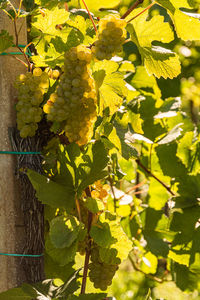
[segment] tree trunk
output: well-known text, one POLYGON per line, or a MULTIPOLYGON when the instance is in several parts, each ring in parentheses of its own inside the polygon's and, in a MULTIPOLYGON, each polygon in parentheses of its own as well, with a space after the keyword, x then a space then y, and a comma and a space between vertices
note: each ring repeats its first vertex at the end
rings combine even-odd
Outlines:
MULTIPOLYGON (((24 218, 21 209, 20 193, 19 184, 16 179, 15 175, 16 161, 16 157, 14 155, 0 154, 0 253, 22 253, 25 241, 24 218)), ((16 122, 15 111, 14 106, 15 102, 16 92, 13 87, 13 84, 17 75, 26 71, 24 65, 8 55, 4 56, 0 56, 0 112, 1 116, 0 121, 0 131, 1 135, 0 142, 0 151, 8 150, 12 150, 8 134, 8 128, 15 126, 16 122)), ((27 280, 21 264, 21 257, 0 256, 1 275, 0 286, 0 292, 16 286, 27 280)), ((10 34, 14 36, 14 27, 7 15, 0 11, 0 30, 4 29, 8 30, 10 34)), ((21 18, 17 23, 18 30, 22 24, 22 27, 19 36, 19 44, 23 44, 26 45, 26 22, 24 18, 21 18)), ((20 1, 16 0, 11 2, 18 8, 20 1)), ((10 49, 7 51, 19 51, 15 48, 14 49, 10 49)), ((23 59, 23 55, 19 55, 19 59, 23 59)))

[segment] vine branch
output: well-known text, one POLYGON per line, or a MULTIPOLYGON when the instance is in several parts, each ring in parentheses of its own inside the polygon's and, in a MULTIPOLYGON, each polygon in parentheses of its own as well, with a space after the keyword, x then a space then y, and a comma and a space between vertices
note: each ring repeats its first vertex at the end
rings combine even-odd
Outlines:
POLYGON ((83 3, 88 13, 90 19, 93 25, 95 31, 97 34, 97 28, 91 14, 87 5, 85 1, 86 0, 82 0, 83 3))
POLYGON ((25 51, 24 51, 20 48, 18 44, 19 44, 19 39, 18 35, 16 22, 17 18, 15 16, 14 21, 14 29, 16 42, 14 43, 17 45, 15 45, 18 49, 23 55, 25 59, 27 62, 27 63, 29 70, 31 65, 27 55, 26 55, 25 51))
POLYGON ((17 60, 21 63, 26 67, 28 67, 28 66, 25 62, 14 55, 13 55, 9 53, 5 54, 17 60))
POLYGON ((116 212, 117 206, 116 207, 117 199, 118 198, 116 198, 114 189, 113 184, 113 179, 110 174, 111 173, 111 169, 109 165, 108 167, 109 174, 108 179, 110 185, 111 191, 113 195, 114 201, 114 212, 116 212))
MULTIPOLYGON (((83 278, 81 288, 81 294, 85 294, 86 285, 88 269, 90 256, 91 250, 91 238, 89 234, 91 227, 92 223, 93 215, 92 213, 88 211, 88 224, 87 228, 88 240, 88 244, 86 248, 85 262, 84 263, 83 278)), ((88 186, 85 190, 87 197, 91 197, 91 192, 89 187, 88 186)))
POLYGON ((143 274, 147 277, 156 281, 157 282, 161 283, 165 281, 166 281, 166 280, 158 278, 158 277, 148 274, 147 274, 144 272, 139 268, 138 267, 132 258, 130 254, 128 257, 134 269, 139 272, 143 274))
POLYGON ((125 19, 135 8, 137 8, 138 5, 143 3, 145 1, 143 0, 137 0, 124 14, 121 18, 121 19, 125 19))
POLYGON ((149 170, 143 165, 139 159, 137 159, 136 162, 138 165, 139 166, 148 174, 159 182, 172 196, 175 196, 175 193, 169 188, 171 187, 169 187, 162 181, 149 170))
POLYGON ((145 11, 150 9, 155 3, 154 2, 152 3, 139 13, 135 16, 129 20, 128 21, 127 23, 129 23, 136 18, 145 12, 145 11))

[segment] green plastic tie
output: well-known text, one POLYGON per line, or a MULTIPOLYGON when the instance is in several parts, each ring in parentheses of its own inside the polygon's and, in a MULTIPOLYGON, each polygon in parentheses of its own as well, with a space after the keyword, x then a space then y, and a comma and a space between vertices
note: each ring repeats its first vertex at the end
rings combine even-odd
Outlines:
POLYGON ((34 255, 24 254, 18 254, 4 253, 0 253, 0 255, 8 256, 17 257, 41 257, 45 254, 34 255))
POLYGON ((33 155, 31 154, 36 155, 41 154, 41 152, 24 152, 10 151, 0 151, 0 154, 9 154, 24 155, 33 155))
MULTIPOLYGON (((0 54, 1 55, 10 55, 8 54, 15 55, 23 55, 23 53, 19 52, 3 52, 1 53, 0 54)), ((29 56, 32 56, 32 54, 29 48, 27 48, 27 52, 25 54, 29 56)), ((17 45, 21 48, 25 48, 27 46, 23 45, 17 45)), ((13 47, 16 47, 14 44, 13 47)))

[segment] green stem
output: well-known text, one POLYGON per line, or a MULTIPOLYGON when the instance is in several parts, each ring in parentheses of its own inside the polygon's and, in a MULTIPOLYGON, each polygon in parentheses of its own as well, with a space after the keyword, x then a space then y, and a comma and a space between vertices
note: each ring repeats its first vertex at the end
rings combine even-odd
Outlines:
POLYGON ((18 10, 17 17, 19 17, 21 9, 22 3, 23 0, 20 0, 19 9, 18 10))
POLYGON ((6 13, 13 21, 13 17, 4 9, 2 9, 4 13, 6 13))
MULTIPOLYGON (((91 251, 91 238, 89 233, 92 225, 93 214, 92 213, 88 211, 88 223, 87 228, 88 240, 88 244, 86 248, 85 262, 84 263, 83 278, 81 288, 81 294, 85 294, 87 280, 87 276, 88 270, 89 262, 91 251)), ((87 197, 91 197, 91 192, 89 187, 88 186, 85 190, 87 197)))
POLYGON ((117 199, 115 195, 113 180, 112 176, 111 175, 111 170, 110 166, 108 166, 109 176, 108 175, 108 180, 110 184, 111 191, 113 195, 114 203, 114 211, 116 214, 117 204, 117 199))

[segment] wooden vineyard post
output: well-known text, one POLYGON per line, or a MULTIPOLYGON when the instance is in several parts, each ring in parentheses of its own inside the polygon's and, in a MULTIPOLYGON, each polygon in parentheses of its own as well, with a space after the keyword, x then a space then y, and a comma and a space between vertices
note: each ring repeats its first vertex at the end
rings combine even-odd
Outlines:
MULTIPOLYGON (((0 253, 22 253, 25 239, 24 221, 20 205, 20 192, 19 185, 15 177, 16 159, 15 155, 5 154, 0 154, 0 253)), ((26 71, 26 68, 19 62, 10 56, 4 55, 0 57, 0 137, 0 151, 12 150, 8 134, 8 128, 16 125, 16 119, 14 106, 16 94, 16 92, 13 87, 13 84, 17 75, 26 71)), ((13 257, 0 255, 1 280, 0 281, 0 292, 16 286, 27 280, 21 264, 21 257, 13 257)), ((13 24, 6 14, 0 11, 0 31, 4 29, 14 36, 14 28, 13 24)), ((23 18, 17 21, 17 26, 18 30, 22 26, 19 36, 19 44, 26 45, 26 20, 23 18)), ((16 0, 11 2, 18 8, 20 1, 16 0)), ((18 51, 15 47, 6 51, 18 51)), ((24 60, 23 55, 17 55, 20 59, 24 60)))

